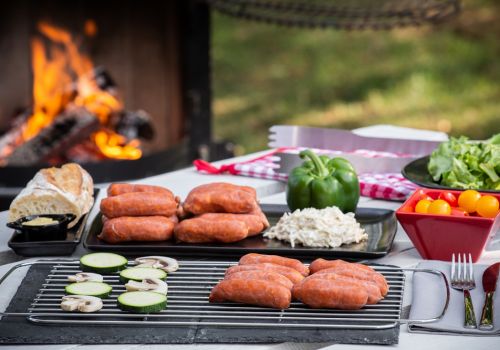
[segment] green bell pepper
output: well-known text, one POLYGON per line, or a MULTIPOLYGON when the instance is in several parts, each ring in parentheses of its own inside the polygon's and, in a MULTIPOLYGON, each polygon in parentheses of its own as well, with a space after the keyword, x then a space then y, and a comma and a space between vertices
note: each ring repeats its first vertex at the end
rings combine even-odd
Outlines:
POLYGON ((331 206, 336 206, 343 212, 354 212, 356 208, 360 195, 360 190, 358 178, 356 173, 350 162, 343 158, 338 157, 334 158, 330 158, 326 156, 318 156, 310 150, 304 150, 299 154, 302 159, 308 159, 300 166, 293 169, 289 175, 286 192, 286 198, 288 206, 292 211, 310 207, 320 209, 331 206))

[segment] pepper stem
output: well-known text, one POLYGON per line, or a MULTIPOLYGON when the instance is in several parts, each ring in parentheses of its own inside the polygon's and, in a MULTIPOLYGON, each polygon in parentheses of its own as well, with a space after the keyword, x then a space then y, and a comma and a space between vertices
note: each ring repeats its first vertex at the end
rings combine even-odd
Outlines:
POLYGON ((328 176, 329 175, 329 171, 328 170, 321 160, 315 153, 308 149, 306 150, 302 151, 298 154, 302 159, 309 158, 312 162, 314 165, 315 170, 315 174, 319 177, 323 178, 328 176))

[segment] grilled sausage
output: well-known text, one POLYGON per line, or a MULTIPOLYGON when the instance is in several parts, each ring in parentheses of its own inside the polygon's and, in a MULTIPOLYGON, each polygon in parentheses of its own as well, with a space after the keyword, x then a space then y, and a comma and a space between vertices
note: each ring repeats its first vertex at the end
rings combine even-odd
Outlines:
POLYGON ((146 192, 133 192, 131 193, 126 193, 111 197, 105 198, 101 201, 100 208, 102 213, 109 218, 114 218, 124 216, 173 216, 176 212, 177 202, 162 193, 146 192))
POLYGON ((270 271, 276 272, 284 276, 290 280, 294 284, 301 282, 304 278, 304 276, 294 269, 289 267, 275 264, 271 263, 260 263, 262 264, 239 265, 230 267, 226 271, 226 276, 236 272, 243 271, 257 270, 270 271))
POLYGON ((268 281, 279 284, 285 287, 291 291, 293 287, 293 283, 289 279, 282 275, 276 272, 271 271, 259 270, 251 270, 247 271, 243 271, 237 272, 230 274, 225 277, 226 280, 233 279, 259 280, 268 281))
POLYGON ((294 286, 293 293, 294 297, 301 301, 305 304, 312 308, 332 308, 350 310, 360 309, 368 302, 368 294, 365 288, 362 287, 360 282, 352 280, 348 281, 338 280, 332 280, 320 278, 305 279, 304 282, 294 286))
POLYGON ((250 213, 254 208, 256 201, 256 193, 253 188, 244 186, 239 186, 227 183, 211 183, 196 187, 189 193, 183 205, 185 211, 197 215, 207 213, 250 213))
POLYGON ((336 260, 327 260, 320 258, 318 258, 311 263, 309 267, 311 274, 313 274, 319 271, 324 269, 337 267, 342 266, 348 266, 368 271, 375 272, 373 268, 363 264, 346 262, 346 261, 338 259, 336 260))
POLYGON ((240 258, 239 263, 241 265, 255 264, 264 263, 271 263, 279 265, 286 266, 292 268, 296 270, 304 276, 309 276, 309 268, 305 266, 302 262, 296 259, 289 258, 283 257, 276 255, 268 255, 253 253, 249 253, 240 258))
POLYGON ((209 302, 215 303, 229 301, 274 308, 279 309, 285 309, 290 306, 291 298, 291 291, 285 287, 279 284, 264 280, 232 279, 225 279, 218 283, 212 290, 209 297, 209 302))
POLYGON ((107 191, 108 197, 115 196, 126 193, 139 192, 145 192, 162 193, 167 196, 173 200, 174 199, 174 195, 169 189, 159 186, 140 184, 117 183, 113 183, 108 187, 107 191))
POLYGON ((389 288, 386 280, 384 276, 377 272, 372 272, 354 268, 347 266, 340 266, 321 270, 315 274, 333 273, 331 272, 344 276, 354 278, 360 280, 375 282, 378 286, 383 297, 387 294, 389 288))
MULTIPOLYGON (((324 279, 334 281, 339 281, 352 282, 356 284, 360 284, 362 288, 366 290, 368 294, 367 304, 375 304, 379 302, 383 298, 380 291, 379 287, 375 282, 355 279, 350 277, 344 276, 334 273, 324 273, 320 274, 314 274, 309 276, 300 283, 304 283, 306 280, 315 279, 324 279)), ((296 298, 295 294, 293 294, 293 297, 296 298)))
POLYGON ((122 217, 105 220, 102 231, 98 238, 110 243, 116 243, 130 241, 162 241, 170 239, 172 236, 174 227, 174 223, 168 218, 161 216, 151 216, 147 217, 122 217))

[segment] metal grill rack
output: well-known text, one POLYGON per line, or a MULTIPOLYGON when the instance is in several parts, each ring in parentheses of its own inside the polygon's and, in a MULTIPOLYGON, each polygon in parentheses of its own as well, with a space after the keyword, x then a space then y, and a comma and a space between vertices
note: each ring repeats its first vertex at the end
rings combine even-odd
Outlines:
POLYGON ((216 10, 223 14, 248 20, 291 27, 314 28, 328 28, 350 30, 361 30, 365 29, 386 30, 397 27, 416 26, 426 23, 436 24, 444 21, 460 13, 460 0, 454 0, 205 0, 216 10))
MULTIPOLYGON (((169 287, 167 308, 160 313, 143 315, 124 312, 117 308, 116 299, 126 289, 119 281, 118 274, 104 276, 104 281, 112 286, 113 290, 109 298, 103 299, 104 307, 99 312, 88 314, 64 312, 60 308, 61 298, 65 295, 64 288, 68 283, 67 277, 81 271, 78 261, 65 261, 54 264, 27 312, 15 314, 2 313, 8 316, 26 316, 29 321, 39 324, 85 324, 171 326, 191 326, 195 325, 221 327, 267 327, 347 329, 385 329, 394 327, 403 321, 400 317, 404 291, 405 275, 402 269, 386 266, 372 266, 386 277, 390 287, 389 292, 385 299, 375 305, 368 305, 360 310, 311 309, 299 302, 293 302, 289 309, 279 310, 233 303, 212 304, 207 301, 211 289, 224 275, 225 270, 236 262, 190 261, 180 261, 181 269, 168 275, 167 282, 169 287)), ((421 320, 417 322, 433 322, 445 313, 446 307, 442 315, 432 320, 421 320)), ((425 272, 439 273, 431 269, 425 272)), ((9 273, 0 280, 0 284, 6 278, 9 273)))

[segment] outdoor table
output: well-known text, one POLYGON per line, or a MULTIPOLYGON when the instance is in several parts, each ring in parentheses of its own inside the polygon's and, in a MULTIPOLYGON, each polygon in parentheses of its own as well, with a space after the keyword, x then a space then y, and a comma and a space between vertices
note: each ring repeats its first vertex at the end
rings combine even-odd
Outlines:
MULTIPOLYGON (((235 184, 251 186, 256 188, 260 202, 266 204, 285 204, 284 183, 276 181, 229 175, 206 175, 197 172, 193 167, 135 181, 140 183, 165 186, 170 188, 183 199, 192 188, 198 185, 217 181, 230 182, 235 184)), ((152 345, 125 344, 117 345, 55 345, 11 346, 7 348, 16 349, 28 349, 32 348, 57 350, 68 349, 134 349, 138 348, 146 350, 151 349, 256 349, 260 350, 269 349, 288 349, 292 350, 327 349, 387 349, 387 346, 361 345, 347 345, 327 343, 285 343, 281 344, 260 344, 246 345, 240 344, 226 345, 222 344, 152 345)), ((402 324, 401 328, 398 348, 419 350, 424 349, 499 349, 500 343, 500 337, 483 337, 425 334, 408 333, 406 326, 402 324)), ((402 229, 398 224, 398 229, 391 252, 383 258, 369 261, 374 263, 389 264, 405 267, 415 267, 422 259, 402 229)), ((11 232, 5 225, 7 221, 7 211, 0 212, 0 225, 2 234, 0 236, 0 276, 6 273, 8 269, 15 265, 17 261, 28 261, 13 253, 7 245, 11 232)), ((9 278, 1 287, 0 300, 0 310, 4 311, 22 279, 23 275, 19 274, 9 278)), ((400 206, 401 202, 374 200, 362 196, 359 207, 385 208, 394 210, 400 206)), ((500 260, 500 247, 499 250, 486 251, 478 263, 489 264, 500 260)), ((408 278, 405 290, 403 316, 408 315, 411 298, 411 279, 408 278)), ((99 209, 99 202, 105 195, 105 190, 101 190, 88 221, 86 231, 99 209)), ((259 156, 264 152, 260 152, 241 157, 215 163, 217 164, 246 160, 259 156)), ((71 257, 76 258, 87 252, 81 243, 71 257)), ((108 184, 100 184, 96 186, 105 189, 108 184)))

